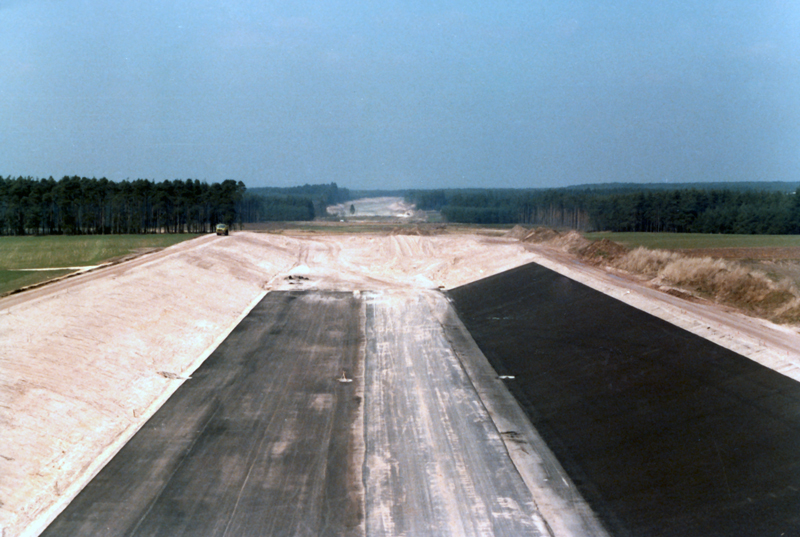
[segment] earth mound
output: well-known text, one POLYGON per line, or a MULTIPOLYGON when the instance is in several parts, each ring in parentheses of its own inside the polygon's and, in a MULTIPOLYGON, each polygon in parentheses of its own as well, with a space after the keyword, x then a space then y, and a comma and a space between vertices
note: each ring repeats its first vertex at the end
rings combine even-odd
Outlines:
MULTIPOLYGON (((558 231, 554 229, 542 227, 537 227, 530 230, 524 230, 528 232, 519 240, 524 242, 535 243, 539 243, 551 241, 563 235, 558 231)), ((514 229, 511 230, 513 233, 514 229)))
POLYGON ((588 262, 596 265, 612 263, 622 258, 628 254, 628 249, 621 245, 606 238, 596 241, 578 249, 578 253, 581 258, 588 262))
POLYGON ((522 240, 528 234, 530 230, 518 224, 516 225, 504 235, 508 238, 522 240))

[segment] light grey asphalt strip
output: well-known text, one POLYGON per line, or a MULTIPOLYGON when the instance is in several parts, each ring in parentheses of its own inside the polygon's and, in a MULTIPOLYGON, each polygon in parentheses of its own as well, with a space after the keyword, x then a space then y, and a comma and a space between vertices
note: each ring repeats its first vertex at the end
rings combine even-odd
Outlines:
POLYGON ((458 535, 539 536, 548 534, 530 493, 512 463, 496 429, 443 333, 426 300, 420 293, 367 293, 365 390, 366 492, 367 534, 371 536, 412 535, 458 535))

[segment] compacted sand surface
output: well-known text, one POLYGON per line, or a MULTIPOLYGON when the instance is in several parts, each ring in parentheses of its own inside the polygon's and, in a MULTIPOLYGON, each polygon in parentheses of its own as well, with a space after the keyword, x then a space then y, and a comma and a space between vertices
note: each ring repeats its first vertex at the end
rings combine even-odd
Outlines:
POLYGON ((0 535, 38 534, 202 362, 269 290, 376 291, 452 288, 534 261, 646 310, 798 379, 800 339, 797 332, 711 307, 692 305, 580 263, 553 249, 526 246, 514 239, 466 234, 446 234, 430 236, 384 235, 263 234, 240 232, 227 237, 205 236, 134 260, 0 300, 0 516, 0 535))

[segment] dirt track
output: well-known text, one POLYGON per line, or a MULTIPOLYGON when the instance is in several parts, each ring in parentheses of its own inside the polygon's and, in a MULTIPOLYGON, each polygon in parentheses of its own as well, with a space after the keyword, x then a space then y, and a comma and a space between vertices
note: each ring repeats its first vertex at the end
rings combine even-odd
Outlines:
POLYGON ((133 261, 0 300, 0 418, 3 441, 0 450, 0 525, 7 535, 36 534, 153 413, 208 354, 268 289, 366 290, 452 288, 534 260, 701 335, 800 380, 800 337, 795 330, 748 318, 707 305, 689 303, 582 264, 557 251, 523 245, 515 240, 466 235, 412 236, 296 236, 238 233, 226 238, 203 237, 133 261))

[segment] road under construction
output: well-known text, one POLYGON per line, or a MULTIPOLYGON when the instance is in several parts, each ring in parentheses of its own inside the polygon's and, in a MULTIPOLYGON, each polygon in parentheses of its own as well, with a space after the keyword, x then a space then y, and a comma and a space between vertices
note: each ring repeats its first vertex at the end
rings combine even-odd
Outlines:
MULTIPOLYGON (((140 339, 116 340, 117 353, 130 352, 137 370, 107 366, 121 357, 105 351, 86 364, 71 362, 89 377, 81 390, 41 378, 62 390, 38 388, 45 407, 61 409, 74 397, 88 407, 75 406, 49 441, 28 441, 30 457, 55 444, 66 458, 69 449, 85 448, 87 460, 107 459, 93 472, 77 458, 72 470, 54 454, 29 463, 21 449, 3 445, 1 465, 37 468, 43 481, 52 472, 54 485, 35 489, 41 501, 25 520, 9 508, 25 499, 6 484, 4 506, 8 534, 83 535, 774 535, 798 533, 799 456, 793 451, 800 430, 798 382, 736 351, 745 337, 720 346, 720 320, 689 330, 625 303, 579 281, 542 265, 549 264, 510 240, 492 238, 372 237, 373 258, 356 267, 351 242, 235 234, 200 241, 106 275, 86 274, 85 290, 79 280, 22 301, 0 303, 9 325, 38 311, 106 293, 89 306, 103 307, 109 296, 146 302, 141 293, 164 294, 145 333, 176 332, 185 339, 161 335, 143 357, 140 339), (204 300, 218 308, 226 293, 202 282, 232 280, 226 295, 239 302, 223 304, 214 326, 199 297, 193 305, 203 318, 190 320, 157 279, 170 277, 171 264, 191 264, 195 281, 210 290, 204 300), (494 255, 481 268, 462 261, 471 248, 482 251, 494 249, 517 257, 494 255), (196 357, 210 342, 187 337, 204 329, 218 335, 207 356, 196 357), (128 298, 146 268, 151 286, 128 298), (266 246, 276 253, 267 268, 255 249, 266 246), (239 264, 224 259, 239 248, 239 264), (72 493, 71 482, 85 481, 72 493), (249 314, 237 316, 250 301, 249 314)), ((86 327, 80 353, 104 344, 86 327)), ((33 401, 21 396, 5 405, 33 414, 33 401)), ((20 438, 48 424, 46 415, 39 426, 7 428, 20 438)), ((20 339, 20 349, 33 348, 35 340, 20 339)))

